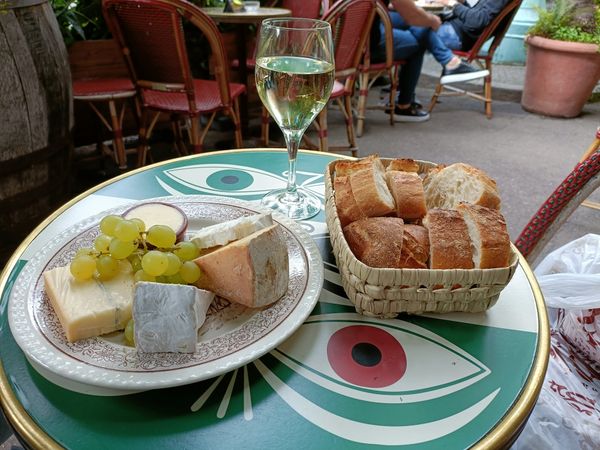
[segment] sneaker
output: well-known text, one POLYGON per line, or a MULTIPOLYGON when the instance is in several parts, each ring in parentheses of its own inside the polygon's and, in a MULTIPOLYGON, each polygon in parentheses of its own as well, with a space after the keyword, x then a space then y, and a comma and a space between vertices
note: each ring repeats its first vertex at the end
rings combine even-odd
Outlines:
POLYGON ((420 109, 414 107, 414 105, 409 106, 411 107, 403 108, 395 107, 394 118, 396 122, 422 122, 426 121, 430 119, 429 113, 420 109))
MULTIPOLYGON (((386 99, 384 100, 383 100, 378 103, 378 107, 384 109, 386 113, 390 113, 391 107, 389 102, 390 101, 386 99)), ((416 100, 411 103, 411 107, 417 109, 423 109, 423 105, 421 104, 419 100, 416 100)))
POLYGON ((487 69, 478 69, 463 61, 459 65, 453 69, 448 69, 444 68, 442 74, 440 81, 441 85, 451 83, 467 81, 476 79, 484 77, 490 74, 487 69))

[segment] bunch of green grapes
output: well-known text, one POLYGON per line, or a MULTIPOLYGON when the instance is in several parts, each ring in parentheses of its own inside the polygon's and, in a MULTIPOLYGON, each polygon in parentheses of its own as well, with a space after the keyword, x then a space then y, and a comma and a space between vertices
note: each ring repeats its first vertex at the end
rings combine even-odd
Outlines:
POLYGON ((119 260, 128 260, 133 268, 135 281, 150 281, 167 283, 188 284, 196 282, 200 276, 200 268, 192 261, 199 256, 199 250, 193 242, 187 241, 176 242, 176 233, 170 227, 163 225, 154 225, 147 230, 143 221, 137 218, 127 219, 117 215, 107 215, 100 222, 101 234, 94 240, 93 248, 83 248, 78 251, 70 265, 71 274, 78 280, 84 281, 96 277, 103 280, 112 279, 119 271, 119 260))

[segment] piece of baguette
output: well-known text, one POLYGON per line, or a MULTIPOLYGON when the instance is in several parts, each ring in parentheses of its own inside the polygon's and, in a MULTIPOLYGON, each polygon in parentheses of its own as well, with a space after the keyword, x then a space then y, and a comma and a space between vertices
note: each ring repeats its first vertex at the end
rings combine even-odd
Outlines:
POLYGON ((336 161, 335 168, 335 177, 341 177, 350 175, 350 173, 372 166, 374 161, 380 161, 378 155, 374 154, 358 160, 342 160, 336 161))
POLYGON ((419 173, 419 164, 412 159, 395 159, 390 161, 385 171, 397 171, 410 172, 419 173))
POLYGON ((402 219, 394 217, 374 217, 359 220, 351 223, 342 230, 350 248, 358 260, 371 267, 382 268, 401 268, 404 224, 402 219))
POLYGON ((352 222, 366 217, 357 204, 352 191, 349 178, 346 175, 341 177, 335 177, 334 182, 334 196, 339 220, 342 228, 352 222))
POLYGON ((430 249, 429 268, 434 269, 471 269, 474 267, 473 260, 473 255, 469 233, 467 226, 460 213, 454 210, 436 209, 430 209, 423 220, 423 225, 427 228, 429 233, 430 249))
POLYGON ((427 210, 425 200, 425 196, 422 181, 418 174, 413 172, 391 171, 386 171, 386 180, 395 202, 397 216, 407 220, 419 219, 425 216, 427 210))
POLYGON ((508 267, 510 259, 510 240, 505 220, 501 213, 495 210, 480 206, 466 203, 462 203, 457 206, 457 210, 461 213, 466 224, 469 232, 472 244, 474 267, 482 269, 508 267))
POLYGON ((456 163, 446 167, 440 166, 429 171, 423 182, 427 208, 455 209, 459 203, 464 202, 483 206, 493 209, 499 210, 501 202, 495 181, 488 176, 484 171, 463 163, 456 163))
POLYGON ((208 254, 194 260, 203 272, 196 285, 229 300, 252 308, 265 306, 278 300, 287 292, 289 279, 289 262, 287 248, 279 224, 274 224, 243 238, 230 243, 208 254))
POLYGON ((208 226, 198 231, 190 240, 201 250, 225 245, 233 241, 244 238, 259 230, 273 225, 272 215, 268 214, 258 214, 250 216, 246 216, 236 219, 208 226))
POLYGON ((385 170, 380 160, 376 158, 371 166, 355 172, 350 173, 349 178, 352 191, 357 204, 361 211, 368 217, 373 217, 384 216, 394 212, 395 208, 394 198, 392 196, 387 185, 385 175, 385 170))
POLYGON ((426 269, 429 257, 430 246, 428 232, 426 228, 422 226, 409 224, 404 224, 404 231, 400 265, 404 268, 426 269))

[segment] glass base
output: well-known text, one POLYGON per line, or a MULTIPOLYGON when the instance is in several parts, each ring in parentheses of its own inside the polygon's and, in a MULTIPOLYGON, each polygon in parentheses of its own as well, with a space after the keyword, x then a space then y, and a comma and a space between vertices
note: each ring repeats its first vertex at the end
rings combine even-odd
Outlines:
POLYGON ((321 201, 317 196, 306 190, 301 188, 297 188, 296 195, 291 194, 285 189, 280 189, 272 191, 265 195, 262 200, 261 204, 293 219, 301 220, 310 218, 318 214, 321 209, 321 201))

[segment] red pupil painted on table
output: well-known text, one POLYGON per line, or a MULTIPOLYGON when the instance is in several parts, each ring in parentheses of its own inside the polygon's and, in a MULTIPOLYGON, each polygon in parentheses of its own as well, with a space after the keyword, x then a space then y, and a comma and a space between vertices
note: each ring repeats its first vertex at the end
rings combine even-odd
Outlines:
POLYGON ((401 379, 406 370, 406 355, 399 341, 388 332, 378 327, 363 325, 355 325, 342 328, 335 332, 329 340, 327 347, 327 357, 332 368, 338 376, 348 382, 362 387, 379 388, 389 386, 401 379))

